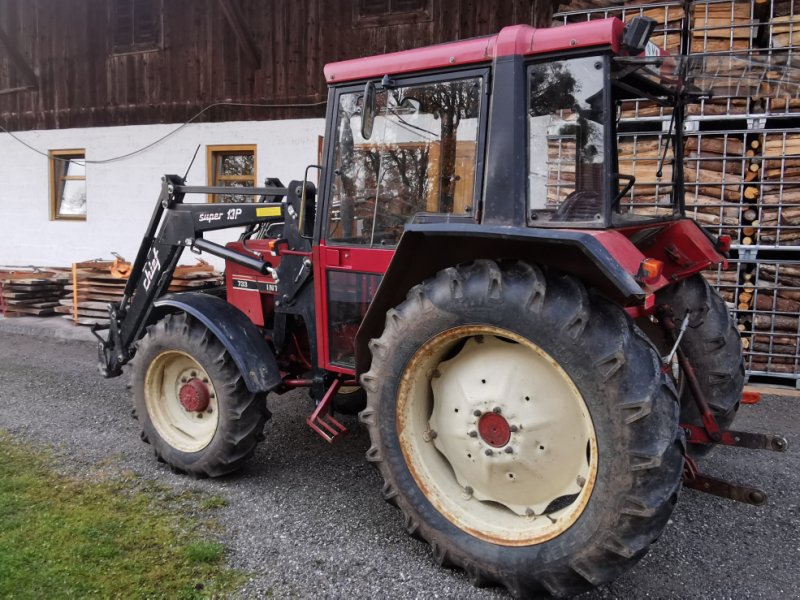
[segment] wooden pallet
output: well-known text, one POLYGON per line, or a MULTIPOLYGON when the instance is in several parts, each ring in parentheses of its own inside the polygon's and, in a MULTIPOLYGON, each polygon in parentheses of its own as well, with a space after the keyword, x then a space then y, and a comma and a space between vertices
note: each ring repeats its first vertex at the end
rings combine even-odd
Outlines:
MULTIPOLYGON (((118 302, 122 299, 131 269, 131 264, 118 257, 112 261, 89 261, 73 264, 70 282, 65 289, 72 294, 63 300, 52 310, 79 325, 108 324, 108 305, 112 302, 118 302)), ((176 267, 168 292, 194 291, 223 284, 223 276, 214 270, 212 266, 200 259, 196 265, 183 265, 176 267)))
POLYGON ((65 285, 68 280, 67 274, 64 270, 24 269, 0 269, 0 315, 7 318, 18 316, 50 316, 55 314, 54 309, 65 294, 65 285))

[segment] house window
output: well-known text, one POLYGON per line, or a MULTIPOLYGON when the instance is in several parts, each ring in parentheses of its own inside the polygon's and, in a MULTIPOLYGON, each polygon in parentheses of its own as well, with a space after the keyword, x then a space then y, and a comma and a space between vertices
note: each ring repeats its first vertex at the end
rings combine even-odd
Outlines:
POLYGON ((359 27, 378 27, 403 24, 411 24, 424 22, 432 20, 431 0, 357 0, 354 5, 354 26, 359 27))
POLYGON ((51 204, 50 212, 51 220, 60 219, 85 220, 87 212, 85 166, 85 151, 81 149, 72 149, 70 150, 53 150, 49 152, 50 166, 51 204))
MULTIPOLYGON (((256 187, 256 145, 237 145, 235 146, 208 146, 208 178, 210 186, 221 186, 234 188, 251 187, 256 187)), ((223 195, 215 194, 210 196, 209 201, 222 203, 241 202, 253 202, 253 196, 232 193, 223 195)))
POLYGON ((125 53, 160 49, 161 43, 161 0, 112 0, 111 26, 113 53, 125 53))

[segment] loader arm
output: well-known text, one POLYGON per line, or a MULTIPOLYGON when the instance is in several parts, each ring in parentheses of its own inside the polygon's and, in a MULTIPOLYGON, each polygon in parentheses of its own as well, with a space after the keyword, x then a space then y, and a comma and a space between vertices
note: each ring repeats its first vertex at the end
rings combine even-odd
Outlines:
MULTIPOLYGON (((122 367, 133 357, 135 342, 141 337, 156 300, 167 290, 183 250, 187 247, 196 252, 206 252, 244 266, 263 274, 270 273, 278 280, 270 262, 225 247, 203 239, 203 232, 284 220, 285 197, 289 189, 280 187, 252 188, 236 188, 236 194, 264 196, 267 201, 258 203, 202 204, 183 204, 185 195, 190 193, 207 194, 231 193, 231 188, 218 187, 186 186, 183 178, 176 175, 165 175, 162 179, 161 192, 135 260, 121 300, 109 305, 109 333, 105 339, 97 333, 98 327, 92 328, 100 343, 99 351, 100 371, 106 377, 120 376, 122 367)), ((295 189, 301 182, 291 182, 290 189, 295 189)))

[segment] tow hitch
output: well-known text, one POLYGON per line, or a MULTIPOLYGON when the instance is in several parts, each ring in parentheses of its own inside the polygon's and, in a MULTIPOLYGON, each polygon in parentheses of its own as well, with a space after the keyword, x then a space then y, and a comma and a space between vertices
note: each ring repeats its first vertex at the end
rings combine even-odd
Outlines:
MULTIPOLYGON (((656 310, 659 321, 673 341, 674 345, 666 361, 670 361, 674 353, 677 358, 681 371, 694 398, 703 424, 699 425, 685 423, 681 425, 689 444, 717 444, 751 449, 784 452, 788 449, 788 442, 784 436, 771 434, 755 433, 721 429, 701 389, 693 367, 679 345, 689 319, 688 312, 680 327, 676 325, 670 306, 662 305, 656 310)), ((686 455, 684 467, 684 486, 707 493, 754 505, 764 505, 767 501, 767 494, 759 489, 719 479, 700 472, 694 460, 686 455)))

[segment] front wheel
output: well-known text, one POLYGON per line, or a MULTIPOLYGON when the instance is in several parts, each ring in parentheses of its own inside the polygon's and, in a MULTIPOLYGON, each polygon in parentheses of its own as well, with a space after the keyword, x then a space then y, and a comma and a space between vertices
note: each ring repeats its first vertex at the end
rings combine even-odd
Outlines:
POLYGON ((268 414, 264 394, 254 394, 248 390, 232 358, 224 347, 203 324, 184 313, 168 315, 150 327, 138 346, 133 366, 132 381, 134 396, 134 413, 142 425, 142 439, 152 444, 157 457, 168 464, 176 471, 196 476, 220 476, 238 469, 253 452, 261 436, 268 414))
POLYGON ((412 289, 404 303, 388 312, 383 336, 371 342, 372 367, 362 378, 369 404, 360 416, 369 429, 372 442, 367 458, 376 462, 384 478, 384 497, 403 510, 407 531, 428 540, 439 563, 463 567, 475 584, 498 582, 520 597, 545 592, 562 597, 611 581, 639 560, 660 534, 677 500, 684 458, 674 388, 660 370, 657 353, 622 310, 588 291, 572 277, 544 276, 538 268, 519 262, 480 261, 448 270, 412 289))

